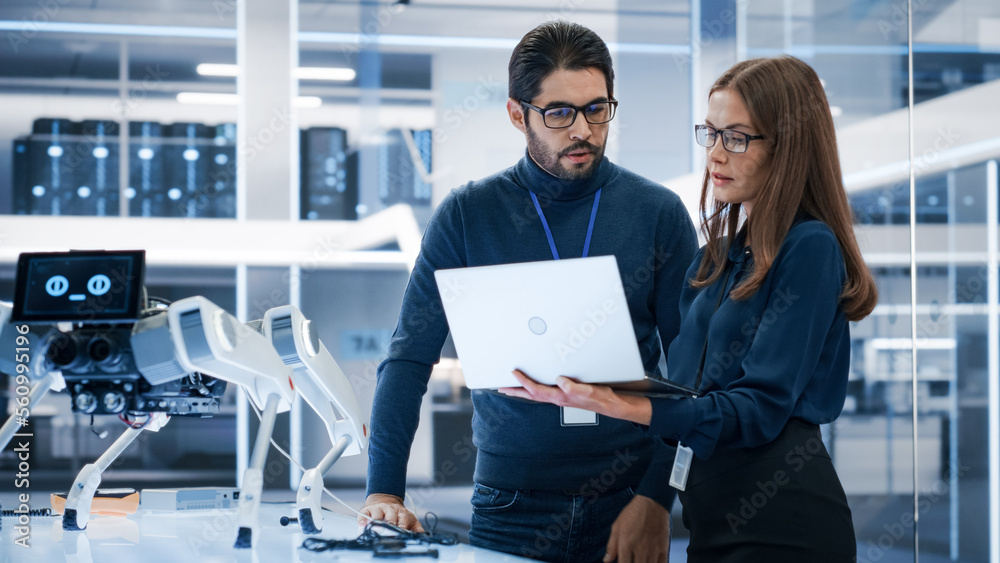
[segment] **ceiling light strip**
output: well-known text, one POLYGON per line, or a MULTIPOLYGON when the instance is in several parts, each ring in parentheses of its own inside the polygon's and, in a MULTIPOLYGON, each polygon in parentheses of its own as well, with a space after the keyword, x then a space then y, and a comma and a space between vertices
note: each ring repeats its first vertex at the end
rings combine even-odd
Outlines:
MULTIPOLYGON (((170 37, 191 38, 236 39, 236 29, 224 28, 77 23, 63 22, 51 22, 32 24, 21 21, 0 20, 0 31, 21 32, 28 38, 40 32, 150 37, 170 37)), ((298 32, 299 41, 307 43, 334 43, 354 45, 369 44, 387 46, 465 48, 511 50, 517 43, 518 39, 496 38, 399 35, 369 35, 354 33, 322 32, 298 32)), ((690 55, 690 45, 627 43, 612 42, 608 44, 610 51, 617 53, 670 54, 690 55)))
MULTIPOLYGON (((239 104, 240 98, 238 94, 224 93, 194 92, 179 92, 176 97, 177 103, 197 105, 216 105, 235 106, 239 104)), ((296 107, 301 108, 315 108, 322 106, 322 98, 315 96, 297 96, 294 102, 296 107)))
MULTIPOLYGON (((299 67, 294 72, 295 76, 301 80, 346 81, 351 81, 356 77, 356 73, 353 69, 336 67, 299 67)), ((202 63, 197 65, 196 72, 203 76, 226 77, 237 77, 240 68, 236 64, 202 63)))
POLYGON ((0 31, 22 32, 28 40, 38 32, 49 33, 66 33, 158 37, 204 38, 221 39, 236 39, 236 29, 180 26, 156 26, 117 24, 105 24, 62 22, 51 22, 31 23, 23 21, 0 20, 0 31))

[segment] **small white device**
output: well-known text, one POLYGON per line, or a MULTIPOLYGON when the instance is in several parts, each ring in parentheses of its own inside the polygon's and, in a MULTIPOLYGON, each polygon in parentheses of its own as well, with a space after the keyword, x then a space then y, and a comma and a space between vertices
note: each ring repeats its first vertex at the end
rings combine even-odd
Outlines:
POLYGON ((194 488, 170 489, 142 489, 140 495, 140 507, 145 510, 152 511, 180 511, 226 509, 238 507, 239 489, 234 488, 196 487, 194 488))

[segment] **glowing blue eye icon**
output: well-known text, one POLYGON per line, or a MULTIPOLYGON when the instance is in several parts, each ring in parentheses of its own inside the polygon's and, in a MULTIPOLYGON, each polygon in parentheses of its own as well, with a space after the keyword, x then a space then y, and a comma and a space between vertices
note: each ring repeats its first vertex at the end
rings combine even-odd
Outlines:
POLYGON ((92 295, 97 296, 105 294, 110 288, 111 282, 107 275, 98 274, 93 276, 88 280, 87 289, 92 295))
POLYGON ((50 278, 47 281, 45 285, 46 292, 51 296, 56 297, 62 296, 68 290, 69 284, 67 278, 61 275, 57 275, 50 278))

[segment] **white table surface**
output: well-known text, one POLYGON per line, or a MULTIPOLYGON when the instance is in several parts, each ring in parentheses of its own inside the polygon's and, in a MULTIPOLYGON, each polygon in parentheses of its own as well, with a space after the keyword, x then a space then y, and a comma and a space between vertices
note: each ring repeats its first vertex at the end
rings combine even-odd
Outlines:
MULTIPOLYGON (((87 529, 79 532, 63 532, 60 516, 31 518, 29 548, 25 549, 13 543, 17 536, 13 529, 17 522, 14 517, 3 517, 0 535, 0 562, 90 563, 95 562, 149 563, 168 562, 197 563, 263 563, 284 562, 373 561, 371 552, 339 550, 314 553, 300 547, 306 537, 297 525, 280 526, 280 516, 295 516, 296 510, 292 503, 261 504, 259 515, 258 537, 254 549, 234 549, 233 545, 236 537, 236 510, 185 511, 153 513, 142 509, 126 518, 92 516, 87 529)), ((452 546, 432 545, 413 548, 439 550, 439 561, 470 563, 524 562, 528 560, 463 544, 452 546)), ((354 539, 360 532, 355 517, 324 511, 323 532, 315 537, 326 539, 354 539)), ((374 560, 426 562, 435 560, 427 556, 374 560)))

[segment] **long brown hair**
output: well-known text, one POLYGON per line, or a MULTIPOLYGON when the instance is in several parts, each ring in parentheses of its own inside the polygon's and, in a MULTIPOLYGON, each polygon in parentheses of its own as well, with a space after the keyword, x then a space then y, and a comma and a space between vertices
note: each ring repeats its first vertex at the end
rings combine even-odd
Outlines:
MULTIPOLYGON (((754 269, 730 294, 735 299, 745 299, 760 288, 797 214, 803 212, 829 225, 838 240, 846 264, 847 278, 841 297, 841 304, 848 320, 861 320, 874 309, 878 297, 876 284, 861 255, 852 226, 853 215, 843 185, 833 121, 822 85, 814 69, 793 56, 747 60, 734 65, 715 82, 709 94, 728 89, 742 98, 755 128, 768 144, 770 167, 763 185, 759 187, 753 209, 753 215, 742 228, 746 229, 747 242, 754 251, 754 269)), ((701 228, 708 242, 704 256, 691 286, 704 287, 718 280, 724 268, 729 241, 734 240, 740 226, 740 203, 729 204, 713 200, 711 213, 708 208, 710 177, 706 168, 701 193, 701 228)))

